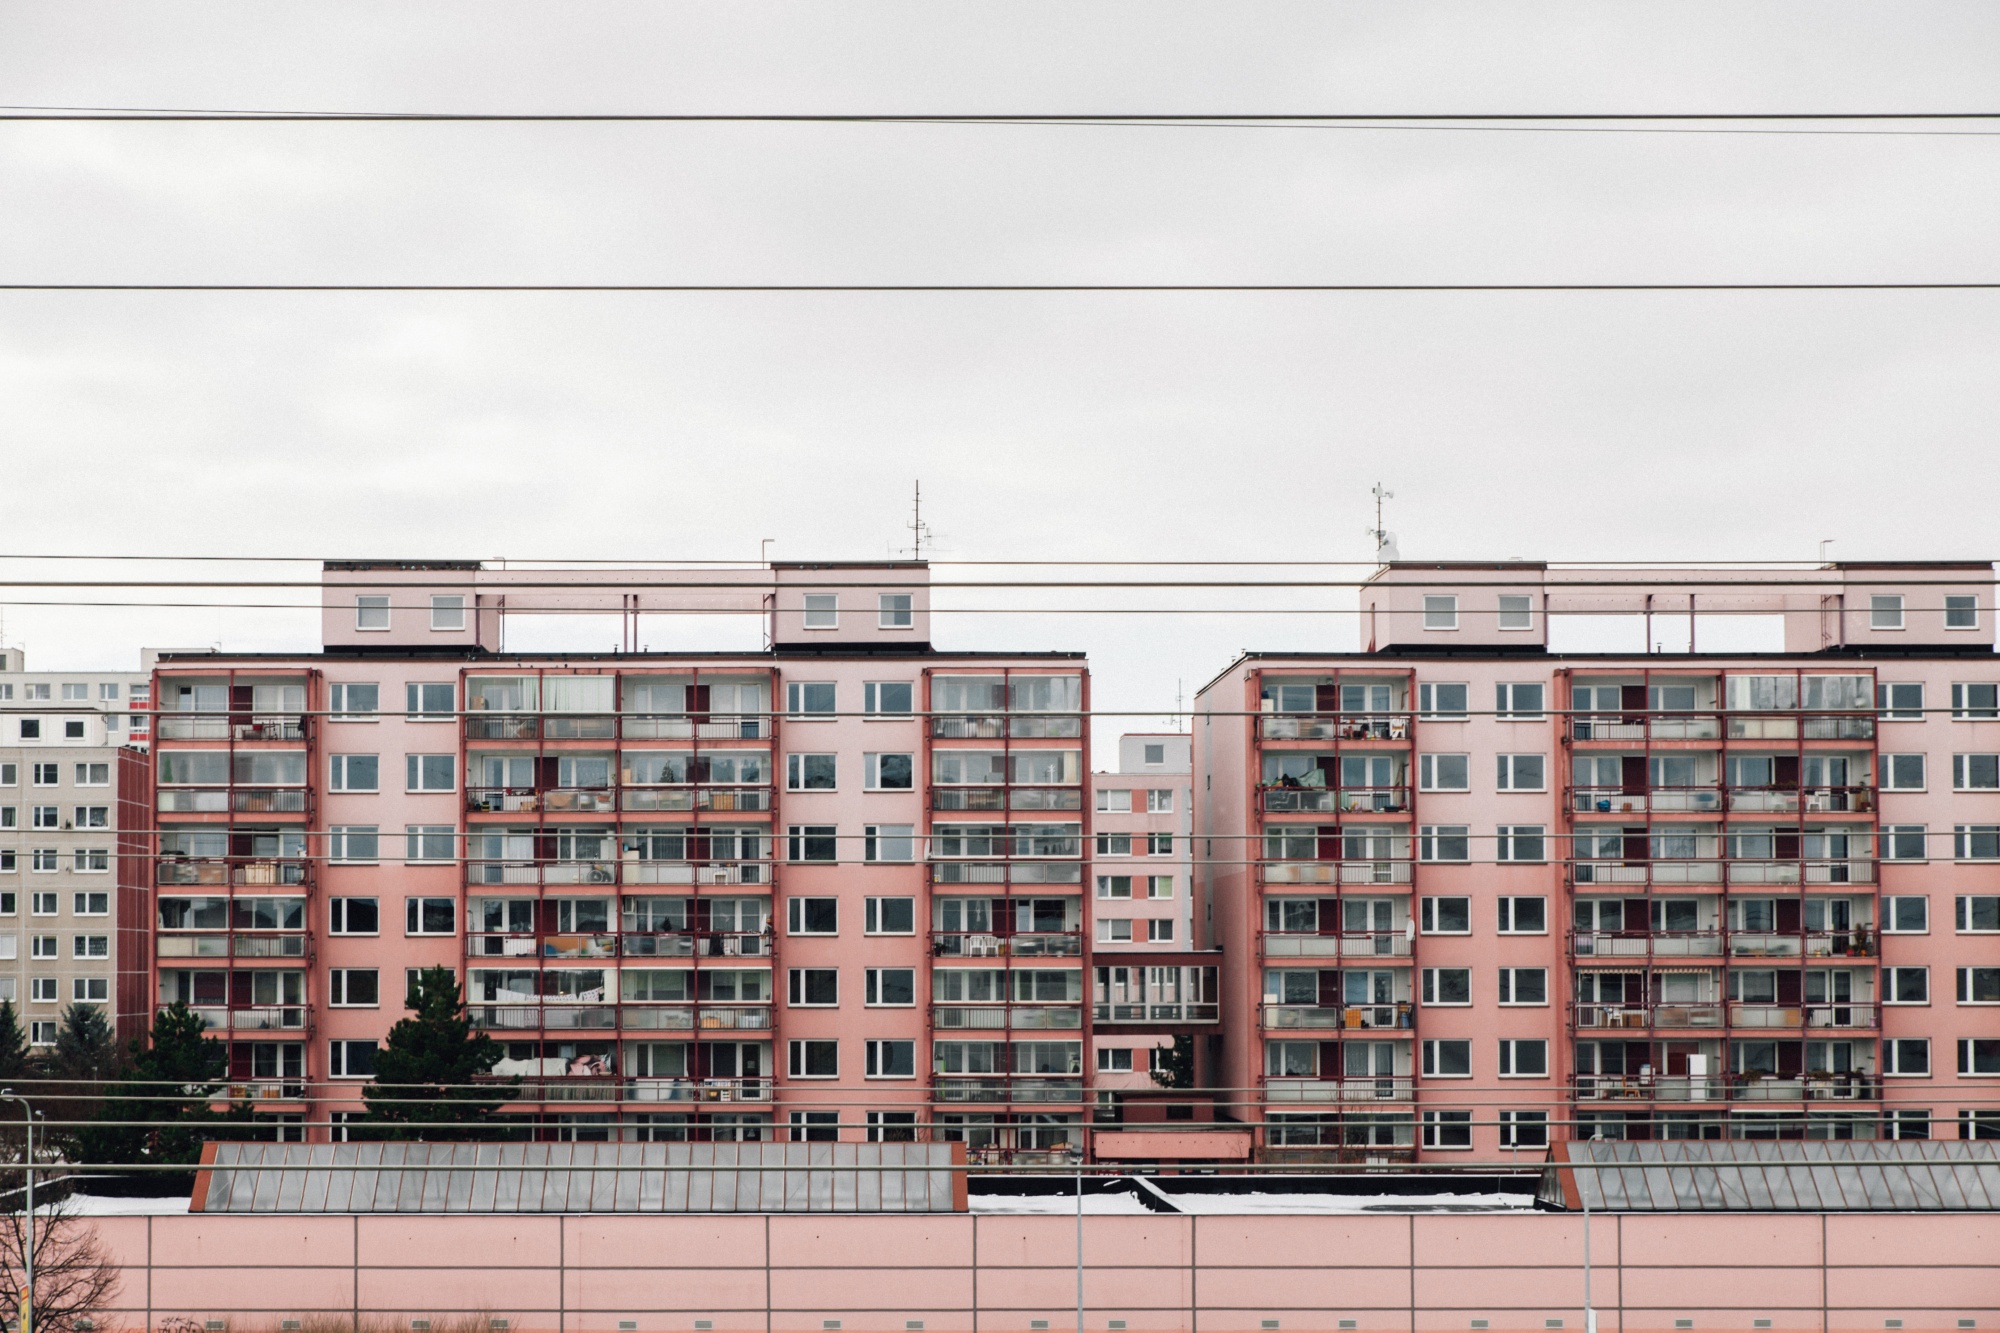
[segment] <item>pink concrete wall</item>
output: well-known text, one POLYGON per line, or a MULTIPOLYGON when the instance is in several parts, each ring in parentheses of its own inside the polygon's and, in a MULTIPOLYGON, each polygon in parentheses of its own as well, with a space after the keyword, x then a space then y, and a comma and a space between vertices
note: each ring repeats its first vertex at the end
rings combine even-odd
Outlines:
MULTIPOLYGON (((99 1327, 154 1328, 165 1318, 227 1319, 235 1333, 318 1312, 441 1319, 462 1310, 509 1320, 511 1331, 640 1329, 790 1332, 901 1333, 919 1320, 926 1333, 1076 1328, 1076 1225, 1070 1217, 948 1216, 923 1217, 175 1217, 98 1219, 99 1234, 126 1268, 117 1309, 99 1327)), ((1284 1330, 1444 1333, 1484 1320, 1493 1333, 1583 1329, 1580 1216, 1295 1216, 1090 1216, 1084 1225, 1085 1329, 1214 1333, 1284 1330)), ((1990 1216, 1884 1215, 1599 1216, 1592 1222, 1593 1296, 1602 1330, 1747 1330, 1874 1331, 1897 1319, 1906 1333, 1990 1326, 2000 1315, 2000 1221, 1990 1216)))

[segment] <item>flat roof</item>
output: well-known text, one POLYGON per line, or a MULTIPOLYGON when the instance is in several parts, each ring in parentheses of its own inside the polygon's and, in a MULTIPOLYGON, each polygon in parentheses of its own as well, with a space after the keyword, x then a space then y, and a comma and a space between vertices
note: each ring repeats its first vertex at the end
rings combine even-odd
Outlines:
POLYGON ((1644 1212, 1992 1211, 2000 1208, 2000 1142, 1904 1140, 1805 1141, 1731 1140, 1727 1141, 1569 1141, 1553 1144, 1537 1203, 1546 1208, 1644 1212))

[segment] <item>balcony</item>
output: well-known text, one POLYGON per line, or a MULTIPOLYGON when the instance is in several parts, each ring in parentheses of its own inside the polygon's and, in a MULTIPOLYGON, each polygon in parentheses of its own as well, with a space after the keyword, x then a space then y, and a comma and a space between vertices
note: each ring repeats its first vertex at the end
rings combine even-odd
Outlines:
POLYGON ((1263 879, 1266 884, 1352 884, 1359 885, 1406 884, 1411 881, 1411 863, 1407 859, 1289 862, 1262 862, 1263 879))
POLYGON ((158 810, 164 814, 225 814, 231 812, 265 814, 304 814, 307 809, 307 793, 304 787, 259 788, 235 786, 231 787, 161 787, 157 793, 158 810))
POLYGON ((300 860, 165 857, 156 862, 156 884, 162 887, 193 885, 218 886, 229 884, 246 887, 301 885, 306 884, 308 863, 300 860))
POLYGON ((1721 739, 1722 725, 1720 715, 1620 713, 1616 714, 1577 714, 1570 719, 1571 739, 1589 742, 1702 741, 1713 741, 1721 739))
POLYGON ((1342 1103, 1406 1101, 1414 1097, 1414 1079, 1406 1075, 1396 1076, 1383 1075, 1340 1078, 1310 1078, 1267 1076, 1264 1086, 1264 1100, 1268 1103, 1342 1103))
POLYGON ((1398 786, 1324 788, 1275 786, 1261 789, 1262 808, 1265 813, 1280 814, 1307 813, 1406 813, 1410 808, 1410 787, 1398 786))
POLYGON ((1082 1082, 1077 1076, 1013 1075, 989 1075, 973 1076, 938 1074, 934 1076, 933 1098, 943 1103, 984 1102, 1027 1104, 1081 1103, 1083 1096, 1082 1082))
POLYGON ((932 809, 938 811, 1006 812, 1073 811, 1082 809, 1082 789, 1071 787, 944 786, 932 788, 932 809))
POLYGON ((1723 933, 1718 930, 1701 931, 1571 932, 1573 956, 1582 959, 1669 958, 1720 958, 1723 951, 1723 933))
MULTIPOLYGON (((190 1011, 200 1017, 205 1028, 228 1032, 298 1031, 306 1028, 306 1010, 299 1006, 232 1006, 190 1005, 190 1011)), ((162 1005, 158 1011, 164 1015, 170 1006, 162 1005)))
POLYGON ((1575 787, 1571 789, 1571 810, 1586 814, 1685 813, 1708 814, 1720 812, 1726 805, 1720 788, 1713 786, 1669 787, 1662 786, 1633 791, 1622 788, 1592 787, 1575 787))
POLYGON ((938 739, 967 739, 990 740, 1011 736, 1018 739, 1072 739, 1082 737, 1081 717, 1065 715, 1045 715, 939 714, 931 718, 931 735, 938 739))
POLYGON ((466 862, 466 879, 469 886, 656 885, 744 886, 769 884, 769 863, 765 861, 702 863, 629 859, 576 861, 476 860, 466 862))
POLYGON ((1093 1007, 1093 1021, 1100 1024, 1153 1023, 1214 1023, 1220 1021, 1220 1006, 1213 1002, 1098 1002, 1093 1007))
POLYGON ((1579 1030, 1669 1028, 1674 1029, 1720 1029, 1724 1024, 1725 1006, 1720 1002, 1701 1001, 1666 1003, 1652 1005, 1637 1003, 1606 1004, 1580 1003, 1571 1007, 1574 1026, 1579 1030))
POLYGON ((681 812, 704 811, 735 812, 768 812, 772 807, 771 787, 746 785, 717 786, 681 786, 625 787, 621 793, 621 808, 629 812, 681 812))
POLYGON ((1382 713, 1370 712, 1339 714, 1265 714, 1260 719, 1260 735, 1264 740, 1283 741, 1319 740, 1372 741, 1407 741, 1409 730, 1409 714, 1400 712, 1382 713))
POLYGON ((1412 1009, 1408 1001, 1390 1004, 1356 1005, 1331 1007, 1267 1003, 1263 1004, 1263 1027, 1268 1030, 1316 1029, 1321 1030, 1393 1030, 1407 1032, 1412 1028, 1412 1009))
POLYGON ((749 1077, 745 1078, 640 1078, 627 1080, 624 1089, 625 1101, 637 1103, 754 1102, 768 1101, 772 1095, 772 1083, 768 1079, 749 1077))
POLYGON ((1081 861, 1036 861, 1020 860, 993 862, 939 860, 930 862, 931 878, 934 884, 1059 884, 1082 885, 1081 861))
POLYGON ((1412 941, 1406 929, 1378 932, 1345 932, 1337 934, 1312 934, 1268 932, 1263 936, 1263 953, 1266 958, 1288 957, 1407 958, 1411 955, 1412 941))
POLYGON ((240 714, 182 714, 163 712, 157 715, 156 737, 161 740, 214 740, 247 742, 302 742, 306 739, 308 720, 302 716, 286 716, 246 718, 240 714))
POLYGON ((1804 1028, 1872 1030, 1878 1026, 1876 1009, 1872 1000, 1840 1003, 1779 1004, 1739 1002, 1730 1004, 1730 1024, 1737 1028, 1795 1030, 1804 1028))
POLYGON ((1787 1076, 1759 1074, 1737 1074, 1704 1076, 1641 1074, 1615 1075, 1579 1075, 1573 1094, 1578 1101, 1647 1100, 1670 1102, 1778 1102, 1874 1100, 1881 1097, 1881 1085, 1870 1070, 1787 1076))
POLYGON ((770 956, 770 940, 760 933, 666 932, 628 932, 558 933, 467 931, 467 957, 510 957, 559 959, 632 957, 639 958, 742 957, 757 958, 770 956))
POLYGON ((693 715, 627 715, 622 718, 622 737, 628 740, 727 740, 768 738, 771 734, 770 718, 763 714, 697 714, 693 715))
POLYGON ((1730 885, 1868 884, 1875 881, 1875 861, 1871 858, 1853 857, 1840 859, 1782 860, 1755 858, 1731 858, 1727 864, 1730 885))
POLYGON ((1081 932, 1023 932, 1008 934, 933 931, 931 935, 933 956, 959 958, 1041 957, 1072 957, 1082 955, 1081 932))
POLYGON ((938 1030, 1028 1030, 1043 1031, 1080 1029, 1082 1025, 1082 1006, 1016 1005, 934 1005, 932 1009, 934 1027, 938 1030))

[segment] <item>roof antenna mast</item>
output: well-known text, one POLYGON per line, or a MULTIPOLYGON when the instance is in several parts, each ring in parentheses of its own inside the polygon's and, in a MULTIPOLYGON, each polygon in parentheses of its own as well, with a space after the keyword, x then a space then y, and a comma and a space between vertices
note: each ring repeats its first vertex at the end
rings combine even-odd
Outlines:
POLYGON ((1375 522, 1372 528, 1364 530, 1366 534, 1374 539, 1376 559, 1379 564, 1387 564, 1400 559, 1394 534, 1385 530, 1383 508, 1385 500, 1394 499, 1394 493, 1388 490, 1378 481, 1370 491, 1375 500, 1375 522))
POLYGON ((929 528, 921 519, 921 483, 919 479, 914 485, 913 506, 913 516, 911 522, 907 525, 913 534, 912 559, 921 562, 925 557, 924 549, 926 541, 932 536, 929 528))

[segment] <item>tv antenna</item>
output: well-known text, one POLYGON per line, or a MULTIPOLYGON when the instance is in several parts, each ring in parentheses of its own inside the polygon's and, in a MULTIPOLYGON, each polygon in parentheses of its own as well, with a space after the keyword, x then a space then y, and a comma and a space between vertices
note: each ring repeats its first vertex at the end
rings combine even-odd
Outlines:
POLYGON ((927 543, 934 543, 935 535, 921 517, 921 480, 914 483, 912 520, 906 525, 912 533, 913 538, 910 553, 913 560, 922 561, 925 557, 925 548, 927 543))
POLYGON ((1394 493, 1385 488, 1379 481, 1370 489, 1375 501, 1375 522, 1372 528, 1364 530, 1364 534, 1374 539, 1377 563, 1387 564, 1400 558, 1394 534, 1387 531, 1384 526, 1384 501, 1394 498, 1394 493))

